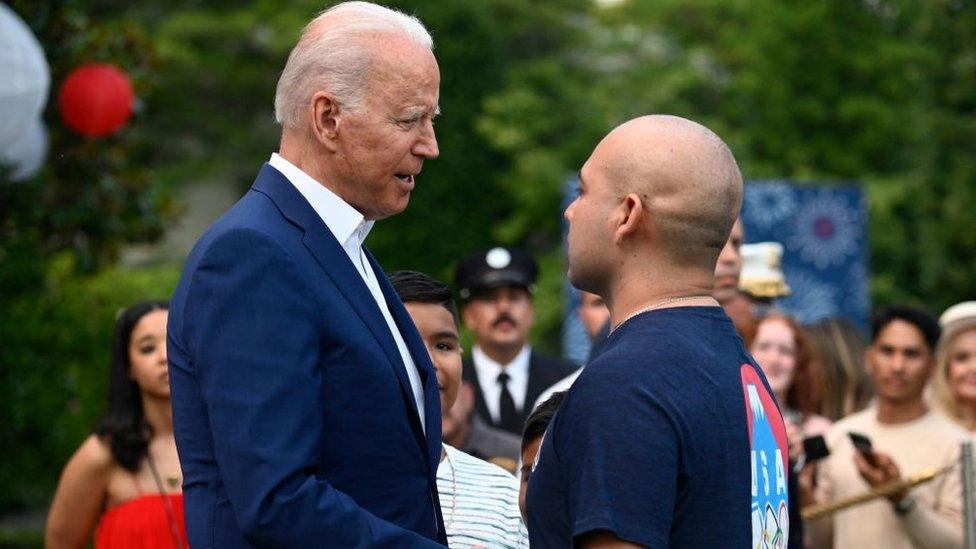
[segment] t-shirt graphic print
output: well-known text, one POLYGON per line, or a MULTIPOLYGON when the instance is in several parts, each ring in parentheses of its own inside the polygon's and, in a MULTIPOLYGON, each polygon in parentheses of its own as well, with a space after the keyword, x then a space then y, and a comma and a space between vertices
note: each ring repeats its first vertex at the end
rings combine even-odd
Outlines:
POLYGON ((752 549, 785 549, 789 535, 788 490, 787 480, 788 462, 788 448, 784 424, 777 405, 769 393, 754 367, 749 364, 742 364, 740 371, 745 399, 750 442, 751 490, 752 549))

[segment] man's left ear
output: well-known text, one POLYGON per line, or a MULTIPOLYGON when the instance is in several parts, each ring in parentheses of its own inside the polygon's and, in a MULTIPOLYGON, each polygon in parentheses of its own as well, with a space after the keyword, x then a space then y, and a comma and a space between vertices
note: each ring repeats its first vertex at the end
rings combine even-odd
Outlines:
POLYGON ((625 196, 614 214, 619 214, 619 220, 614 235, 614 239, 615 243, 620 243, 624 238, 637 232, 643 219, 645 212, 644 206, 639 197, 632 193, 625 196))
POLYGON ((312 122, 312 129, 318 141, 331 148, 339 132, 341 106, 333 95, 324 91, 318 91, 312 97, 309 105, 312 122))

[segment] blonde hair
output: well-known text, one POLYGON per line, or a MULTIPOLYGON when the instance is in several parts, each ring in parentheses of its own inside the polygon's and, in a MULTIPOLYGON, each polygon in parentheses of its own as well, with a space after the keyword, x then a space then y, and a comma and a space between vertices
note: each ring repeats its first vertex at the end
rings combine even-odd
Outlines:
POLYGON ((961 406, 951 386, 949 379, 949 359, 953 344, 960 334, 976 329, 976 323, 959 330, 944 332, 937 345, 936 356, 937 365, 932 385, 932 395, 934 404, 948 416, 968 429, 972 430, 976 417, 968 408, 961 406))

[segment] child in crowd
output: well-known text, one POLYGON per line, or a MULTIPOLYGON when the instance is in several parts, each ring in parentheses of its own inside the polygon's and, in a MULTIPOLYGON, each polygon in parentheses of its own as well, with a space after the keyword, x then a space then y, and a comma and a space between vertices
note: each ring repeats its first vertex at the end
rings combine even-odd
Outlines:
MULTIPOLYGON (((516 479, 504 469, 469 455, 447 444, 443 444, 440 464, 437 471, 437 483, 440 503, 449 545, 453 547, 468 547, 515 548, 528 547, 527 532, 518 511, 518 485, 516 479)), ((398 271, 390 275, 390 281, 414 322, 428 351, 436 373, 440 394, 442 415, 447 413, 455 402, 461 385, 462 351, 458 330, 458 315, 451 291, 446 285, 422 273, 409 271, 398 271)))
POLYGON ((554 416, 567 391, 554 392, 545 402, 535 408, 527 419, 524 429, 521 447, 521 463, 519 491, 519 506, 523 520, 527 521, 525 506, 525 499, 528 485, 532 471, 537 461, 538 454, 546 429, 554 416))

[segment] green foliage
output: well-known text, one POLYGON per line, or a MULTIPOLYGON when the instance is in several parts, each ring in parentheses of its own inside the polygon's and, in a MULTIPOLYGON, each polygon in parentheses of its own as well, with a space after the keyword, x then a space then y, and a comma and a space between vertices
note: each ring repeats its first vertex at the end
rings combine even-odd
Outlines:
POLYGON ((52 259, 42 280, 43 292, 14 296, 5 300, 4 314, 0 318, 0 339, 3 343, 4 368, 0 372, 0 389, 6 397, 0 401, 0 438, 17 442, 0 462, 0 509, 47 503, 62 465, 90 431, 105 405, 112 334, 116 312, 138 301, 165 298, 172 293, 178 278, 178 266, 170 265, 135 270, 116 267, 105 269, 95 275, 77 275, 74 257, 66 252, 52 259))
MULTIPOLYGON (((139 124, 139 115, 116 135, 92 140, 73 134, 61 125, 55 100, 50 100, 44 118, 50 132, 50 153, 44 169, 27 181, 11 182, 0 169, 0 289, 0 361, 0 391, 6 396, 0 404, 0 436, 14 447, 0 462, 0 510, 45 503, 66 458, 89 430, 104 398, 108 351, 114 311, 138 298, 168 296, 174 284, 176 271, 132 273, 111 268, 126 244, 152 242, 162 235, 165 222, 177 212, 171 199, 153 177, 154 137, 148 128, 139 124)), ((73 4, 15 1, 10 4, 31 25, 45 49, 52 71, 52 98, 58 85, 72 69, 86 62, 110 62, 126 69, 138 94, 146 100, 152 97, 152 78, 157 62, 147 30, 124 20, 96 18, 73 4)))
POLYGON ((4 528, 0 527, 0 547, 11 549, 22 549, 35 548, 40 549, 44 547, 43 531, 41 529, 25 528, 4 528))
POLYGON ((76 267, 83 272, 92 272, 115 261, 123 245, 138 242, 150 242, 162 236, 164 222, 176 212, 173 203, 152 177, 153 153, 153 134, 136 120, 114 135, 99 139, 83 138, 67 130, 60 122, 56 98, 57 86, 72 69, 87 62, 104 62, 123 67, 132 79, 137 95, 150 97, 152 76, 157 63, 149 36, 144 28, 123 21, 90 19, 85 12, 76 7, 59 7, 55 4, 15 1, 10 5, 24 15, 43 45, 51 67, 52 91, 44 117, 50 133, 50 155, 44 169, 29 181, 12 183, 0 174, 0 257, 7 259, 0 270, 0 280, 8 292, 28 291, 46 258, 65 250, 71 250, 77 258, 76 267))

